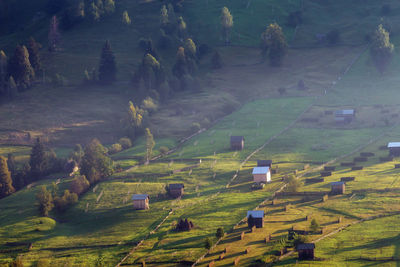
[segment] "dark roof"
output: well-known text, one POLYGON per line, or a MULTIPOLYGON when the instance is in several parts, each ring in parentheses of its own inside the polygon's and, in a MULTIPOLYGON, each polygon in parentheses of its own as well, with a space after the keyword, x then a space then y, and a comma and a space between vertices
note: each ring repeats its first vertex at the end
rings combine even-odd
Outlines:
POLYGON ((231 142, 239 142, 244 141, 244 137, 242 136, 231 136, 230 139, 231 142))
POLYGON ((341 182, 332 182, 331 184, 332 186, 339 185, 343 185, 346 183, 339 181, 341 182))
POLYGON ((175 183, 177 184, 169 184, 169 189, 179 189, 184 188, 184 184, 180 183, 175 183))
POLYGON ((297 250, 308 250, 315 249, 315 244, 313 243, 303 243, 305 244, 301 244, 297 245, 297 250))
POLYGON ((251 211, 247 211, 247 217, 251 216, 250 215, 254 218, 263 218, 264 216, 264 211, 262 210, 255 210, 251 211))
POLYGON ((339 110, 335 111, 335 115, 338 116, 350 116, 354 115, 355 112, 354 109, 346 109, 344 110, 339 110))
POLYGON ((257 165, 260 166, 270 166, 272 164, 272 160, 257 160, 257 165))

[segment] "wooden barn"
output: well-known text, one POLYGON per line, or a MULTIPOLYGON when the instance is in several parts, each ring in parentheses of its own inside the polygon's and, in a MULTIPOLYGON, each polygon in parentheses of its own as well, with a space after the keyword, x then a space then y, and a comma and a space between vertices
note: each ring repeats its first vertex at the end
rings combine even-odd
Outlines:
POLYGON ((262 210, 253 210, 251 211, 247 211, 247 215, 248 227, 251 228, 254 226, 256 226, 256 228, 262 228, 264 225, 264 219, 263 221, 264 215, 264 211, 262 210))
POLYGON ((296 249, 298 252, 298 259, 301 260, 313 260, 314 258, 315 243, 305 243, 303 244, 299 244, 296 248, 296 249))
POLYGON ((175 198, 178 198, 183 196, 184 194, 184 184, 180 183, 175 183, 177 184, 169 184, 168 187, 168 191, 169 195, 175 198))
POLYGON ((331 185, 331 194, 334 195, 344 194, 345 192, 345 183, 343 182, 332 182, 331 185))
POLYGON ((136 210, 142 210, 149 209, 149 195, 145 194, 134 194, 132 197, 133 205, 136 210))
POLYGON ((271 174, 270 167, 257 167, 253 168, 253 173, 252 171, 254 182, 257 183, 266 183, 271 182, 271 174))
POLYGON ((400 142, 389 142, 387 146, 389 150, 389 154, 392 156, 400 156, 400 142))
POLYGON ((353 109, 348 109, 344 110, 339 110, 335 111, 335 122, 337 123, 341 123, 345 124, 349 123, 354 119, 355 115, 355 110, 353 109))
POLYGON ((272 166, 272 160, 257 160, 257 167, 267 167, 271 168, 272 166))
POLYGON ((232 136, 230 137, 230 141, 231 149, 234 150, 242 150, 244 147, 244 142, 245 140, 243 136, 232 136))

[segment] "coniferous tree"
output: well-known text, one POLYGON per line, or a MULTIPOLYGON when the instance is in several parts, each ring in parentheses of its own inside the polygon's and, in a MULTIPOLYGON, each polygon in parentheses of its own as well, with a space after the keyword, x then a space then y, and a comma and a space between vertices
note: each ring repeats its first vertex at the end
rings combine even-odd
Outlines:
POLYGON ((227 7, 223 7, 221 11, 221 17, 222 35, 224 39, 226 45, 227 43, 228 45, 229 41, 231 28, 233 27, 233 17, 227 7))
POLYGON ((94 184, 103 179, 109 176, 113 173, 113 163, 111 159, 107 155, 107 151, 102 145, 99 140, 93 139, 87 146, 86 144, 84 151, 85 153, 82 159, 80 173, 86 177, 90 183, 90 184, 94 184))
POLYGON ((111 48, 110 42, 107 40, 104 45, 102 50, 99 68, 99 81, 103 83, 104 84, 113 83, 116 79, 116 73, 117 71, 115 59, 113 52, 111 48))
POLYGON ((30 174, 31 172, 31 177, 35 180, 39 179, 41 175, 45 174, 46 168, 46 155, 45 148, 43 144, 40 139, 41 138, 37 138, 31 152, 29 164, 31 169, 30 174))
POLYGON ((370 50, 371 57, 375 65, 379 72, 383 73, 390 62, 393 56, 394 46, 390 41, 389 32, 385 30, 381 24, 375 32, 370 50))
POLYGON ((265 31, 261 34, 263 55, 268 55, 268 57, 272 66, 280 66, 283 59, 287 52, 288 46, 284 35, 281 28, 277 23, 274 23, 269 25, 265 31))
POLYGON ((105 12, 103 2, 103 0, 94 0, 94 2, 98 10, 99 16, 99 17, 103 16, 103 15, 105 12))
POLYGON ((45 186, 42 186, 36 196, 37 201, 38 199, 39 205, 39 211, 41 216, 45 216, 47 217, 49 213, 53 208, 54 207, 53 198, 51 192, 47 190, 45 186))
POLYGON ((100 11, 96 4, 93 2, 92 1, 89 5, 88 10, 88 14, 91 20, 94 21, 98 21, 100 18, 100 11))
POLYGON ((3 94, 3 95, 6 94, 7 90, 7 57, 3 50, 0 50, 0 95, 3 94))
POLYGON ((104 12, 109 15, 110 14, 114 13, 115 9, 115 4, 114 0, 104 0, 103 9, 104 7, 104 12))
POLYGON ((186 39, 184 45, 186 56, 191 58, 195 59, 197 54, 197 49, 196 45, 191 38, 187 38, 189 39, 186 39))
POLYGON ((169 22, 168 10, 167 9, 165 5, 163 5, 160 12, 160 23, 162 28, 166 27, 169 22))
POLYGON ((173 74, 178 78, 180 78, 188 73, 187 64, 186 59, 185 50, 183 47, 179 47, 176 56, 176 62, 174 66, 173 67, 173 74))
POLYGON ((182 16, 180 16, 177 21, 178 34, 181 39, 184 39, 186 35, 187 26, 185 21, 184 20, 182 16))
POLYGON ((8 81, 7 90, 8 97, 13 98, 17 95, 18 92, 16 83, 15 82, 13 76, 10 76, 8 81))
POLYGON ((58 49, 61 42, 61 36, 59 30, 59 24, 58 20, 56 16, 53 16, 50 21, 50 26, 48 36, 49 47, 48 48, 50 52, 54 52, 58 49))
POLYGON ((131 24, 131 20, 129 16, 128 11, 125 10, 122 15, 122 23, 125 25, 129 26, 131 24))
POLYGON ((29 54, 27 48, 24 46, 17 45, 13 56, 10 60, 8 66, 8 71, 10 76, 14 78, 16 83, 23 88, 28 88, 31 84, 31 83, 34 78, 35 74, 29 60, 29 54))
POLYGON ((211 60, 212 68, 214 69, 218 69, 222 68, 223 65, 221 57, 218 51, 215 51, 215 52, 211 60))
POLYGON ((12 184, 11 174, 8 168, 6 157, 0 156, 0 199, 5 197, 15 192, 15 190, 12 184))
POLYGON ((149 128, 147 128, 145 129, 146 145, 146 161, 148 162, 151 158, 153 149, 155 145, 155 142, 152 133, 151 133, 149 128))
POLYGON ((10 170, 11 175, 14 175, 15 174, 17 169, 16 168, 15 158, 13 154, 11 153, 9 153, 7 157, 7 165, 9 172, 10 170))
POLYGON ((155 87, 156 85, 156 74, 160 68, 160 64, 155 57, 154 57, 150 54, 146 54, 143 59, 142 64, 142 74, 146 89, 150 89, 155 87))
POLYGON ((36 73, 41 71, 42 67, 41 62, 39 51, 39 50, 41 47, 41 45, 35 41, 36 40, 32 37, 30 37, 27 48, 29 53, 29 60, 31 64, 31 65, 36 73))

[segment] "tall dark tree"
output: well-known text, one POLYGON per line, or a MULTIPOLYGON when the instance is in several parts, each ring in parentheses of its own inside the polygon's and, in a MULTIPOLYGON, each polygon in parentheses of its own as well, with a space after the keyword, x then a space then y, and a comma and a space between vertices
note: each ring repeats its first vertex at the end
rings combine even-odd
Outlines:
POLYGON ((16 167, 15 158, 13 154, 11 153, 9 153, 7 157, 7 163, 8 169, 11 173, 12 175, 15 174, 16 170, 17 170, 16 167))
POLYGON ((48 48, 50 52, 54 52, 58 49, 61 42, 61 35, 59 31, 59 24, 58 20, 56 16, 53 16, 50 21, 50 24, 48 36, 49 47, 48 48))
POLYGON ((102 50, 99 68, 99 81, 105 84, 114 82, 116 79, 116 73, 117 71, 115 59, 113 52, 111 48, 110 42, 107 40, 104 45, 102 50))
POLYGON ((42 186, 39 191, 36 195, 36 199, 38 200, 39 204, 39 211, 41 216, 45 216, 47 217, 49 213, 53 208, 54 206, 53 199, 51 191, 48 191, 45 186, 42 186))
POLYGON ((42 67, 39 51, 41 47, 41 45, 35 41, 36 40, 32 37, 30 37, 27 48, 29 53, 29 60, 31 64, 31 65, 35 71, 37 73, 41 71, 42 67))
POLYGON ((155 142, 152 133, 151 133, 149 128, 147 128, 145 129, 146 145, 146 162, 148 162, 151 158, 153 149, 155 145, 155 142))
POLYGON ((123 121, 128 137, 132 140, 136 139, 137 132, 141 129, 142 125, 143 116, 141 111, 138 106, 137 108, 130 100, 127 112, 126 117, 123 121))
POLYGON ((181 78, 183 76, 188 73, 187 63, 186 59, 185 50, 183 47, 179 47, 176 56, 176 62, 174 66, 173 67, 173 73, 177 78, 181 78))
POLYGON ((0 50, 0 95, 2 94, 6 94, 7 90, 7 57, 4 51, 2 50, 0 50))
POLYGON ((277 23, 274 23, 269 25, 265 31, 261 34, 262 43, 263 55, 268 55, 268 57, 272 66, 280 66, 285 55, 286 55, 288 46, 285 37, 281 28, 277 23))
POLYGON ((29 60, 29 54, 27 48, 24 46, 17 45, 13 56, 10 60, 8 65, 8 69, 9 75, 13 77, 18 86, 21 86, 22 88, 26 88, 30 86, 33 79, 34 79, 35 73, 33 69, 29 60))
POLYGON ((90 143, 86 145, 84 150, 85 154, 82 159, 81 165, 81 169, 80 173, 86 176, 91 185, 109 176, 113 173, 113 163, 111 159, 107 155, 107 151, 102 145, 99 140, 93 139, 90 143))
POLYGON ((370 50, 371 57, 377 69, 382 73, 384 72, 391 60, 393 56, 394 46, 390 41, 389 32, 385 30, 381 24, 375 32, 370 50))
POLYGON ((215 51, 214 55, 212 56, 211 63, 213 69, 218 69, 222 68, 223 65, 221 56, 218 51, 215 51))
POLYGON ((15 190, 12 184, 11 174, 9 171, 6 158, 2 156, 0 156, 0 199, 5 197, 15 192, 15 190))
POLYGON ((35 143, 32 149, 29 162, 31 170, 31 177, 35 180, 39 179, 41 175, 45 174, 46 166, 46 155, 45 148, 43 144, 40 139, 41 138, 37 138, 35 143))
POLYGON ((14 76, 10 76, 7 84, 7 91, 6 89, 8 97, 13 98, 17 95, 18 91, 17 86, 13 77, 14 76))
POLYGON ((221 17, 222 35, 224 39, 226 45, 227 44, 229 43, 231 29, 233 26, 233 17, 227 7, 223 7, 221 11, 221 17))

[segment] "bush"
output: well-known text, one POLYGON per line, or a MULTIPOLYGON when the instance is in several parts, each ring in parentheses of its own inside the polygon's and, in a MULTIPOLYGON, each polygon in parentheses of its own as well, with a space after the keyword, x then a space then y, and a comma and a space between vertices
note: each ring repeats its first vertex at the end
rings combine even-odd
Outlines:
POLYGON ((50 267, 51 265, 51 263, 49 259, 39 259, 37 262, 36 267, 50 267))
POLYGON ((82 176, 76 176, 72 181, 70 185, 70 191, 73 193, 77 194, 78 196, 82 194, 88 190, 90 186, 90 184, 89 182, 84 175, 80 175, 82 176))
POLYGON ((224 229, 222 228, 218 228, 216 232, 216 237, 219 239, 223 237, 225 233, 224 234, 224 229))
POLYGON ((75 193, 70 193, 70 191, 65 189, 64 194, 62 197, 56 197, 54 200, 54 204, 56 208, 59 212, 65 212, 68 208, 69 206, 73 205, 78 202, 78 195, 75 193))
POLYGON ((111 154, 114 154, 122 151, 122 147, 121 144, 117 143, 115 144, 114 144, 110 147, 108 151, 110 155, 111 154))
POLYGON ((52 79, 51 81, 54 86, 65 86, 67 82, 65 78, 61 75, 57 73, 52 79))
POLYGON ((132 143, 130 139, 127 137, 122 137, 124 138, 120 138, 118 142, 122 147, 123 149, 127 149, 131 147, 132 147, 132 143))
POLYGON ((340 39, 340 32, 336 29, 332 29, 334 30, 329 31, 327 35, 327 39, 329 44, 333 45, 338 43, 340 39))
POLYGON ((285 189, 286 192, 298 192, 298 191, 301 186, 301 182, 292 175, 290 175, 284 178, 284 182, 288 184, 287 185, 285 189))
POLYGON ((160 154, 165 155, 169 150, 169 148, 165 146, 161 146, 159 149, 160 154))
POLYGON ((195 122, 193 124, 192 122, 191 130, 192 132, 196 132, 200 130, 201 129, 201 125, 199 123, 195 122))
POLYGON ((309 238, 307 236, 303 235, 299 235, 295 236, 295 237, 293 241, 293 245, 295 248, 299 245, 302 244, 307 243, 309 242, 309 238))
POLYGON ((150 114, 158 110, 158 105, 151 97, 147 97, 142 101, 141 108, 149 112, 150 114))
POLYGON ((310 230, 315 233, 316 232, 317 232, 320 226, 318 222, 317 222, 315 218, 313 219, 312 220, 310 224, 310 230))
POLYGON ((209 237, 205 239, 205 247, 206 249, 210 249, 212 247, 213 243, 210 237, 209 237))

